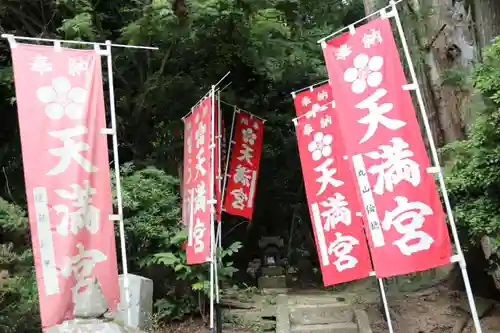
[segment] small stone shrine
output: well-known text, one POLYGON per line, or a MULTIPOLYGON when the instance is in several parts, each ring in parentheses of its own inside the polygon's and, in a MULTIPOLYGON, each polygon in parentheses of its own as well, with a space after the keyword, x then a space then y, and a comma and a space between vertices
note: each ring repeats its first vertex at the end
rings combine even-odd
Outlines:
POLYGON ((282 293, 287 291, 287 281, 283 265, 283 261, 281 257, 282 250, 284 246, 284 240, 280 237, 262 237, 259 241, 259 245, 262 255, 260 274, 258 281, 258 287, 265 293, 282 293))

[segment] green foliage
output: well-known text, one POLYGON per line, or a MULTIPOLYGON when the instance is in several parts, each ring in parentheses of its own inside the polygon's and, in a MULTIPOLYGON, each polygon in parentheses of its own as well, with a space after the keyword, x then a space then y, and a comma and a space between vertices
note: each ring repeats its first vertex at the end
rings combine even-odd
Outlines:
MULTIPOLYGON (((204 311, 203 302, 209 291, 209 269, 207 265, 186 265, 186 253, 183 247, 187 239, 186 227, 180 222, 180 204, 178 192, 179 180, 151 166, 140 170, 131 164, 125 164, 121 169, 121 175, 122 195, 129 267, 130 272, 140 272, 151 277, 155 283, 155 288, 162 290, 156 302, 156 306, 159 311, 159 319, 179 319, 186 315, 204 311)), ((226 261, 241 248, 241 243, 235 242, 218 254, 220 261, 218 267, 218 272, 222 280, 230 278, 236 270, 231 262, 226 261)))
MULTIPOLYGON (((145 266, 153 254, 168 249, 172 246, 179 246, 178 242, 171 244, 171 239, 177 234, 181 227, 180 220, 180 204, 178 192, 178 180, 162 171, 152 167, 137 170, 134 165, 127 163, 120 168, 121 174, 122 199, 124 212, 125 229, 127 244, 128 261, 132 269, 139 269, 145 266)), ((117 241, 119 235, 117 230, 117 241)), ((116 194, 116 189, 112 191, 116 194)))
POLYGON ((39 313, 36 280, 34 271, 32 254, 29 245, 31 243, 24 241, 28 236, 28 224, 25 212, 19 207, 0 198, 0 332, 13 333, 23 332, 30 333, 39 332, 39 313))
POLYGON ((446 181, 456 220, 459 226, 468 232, 471 242, 478 242, 484 235, 496 238, 500 233, 500 121, 500 38, 486 50, 484 61, 476 67, 472 77, 475 91, 483 97, 484 103, 483 107, 476 111, 476 119, 468 134, 469 139, 450 144, 443 148, 442 153, 448 161, 445 169, 446 181))
MULTIPOLYGON (((179 293, 179 284, 169 284, 177 286, 168 291, 165 296, 158 300, 155 304, 158 310, 160 319, 180 319, 187 314, 205 313, 204 305, 209 295, 210 287, 210 283, 209 268, 208 264, 198 265, 187 265, 185 251, 180 251, 176 252, 168 252, 155 254, 151 261, 163 265, 171 272, 175 272, 175 279, 182 282, 181 286, 183 286, 182 293, 179 293)), ((242 247, 241 242, 234 242, 232 245, 217 252, 218 263, 217 270, 221 283, 230 281, 237 269, 233 267, 233 263, 226 260, 242 247)), ((181 231, 176 235, 179 245, 183 243, 188 239, 185 231, 181 231)))

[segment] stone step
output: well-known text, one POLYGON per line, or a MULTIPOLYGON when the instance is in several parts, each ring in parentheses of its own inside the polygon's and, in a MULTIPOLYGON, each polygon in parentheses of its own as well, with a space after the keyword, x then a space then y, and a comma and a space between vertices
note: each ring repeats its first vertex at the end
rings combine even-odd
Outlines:
POLYGON ((334 302, 336 303, 324 304, 309 304, 297 305, 290 307, 289 311, 290 321, 291 325, 307 325, 322 324, 345 323, 354 323, 354 312, 352 308, 349 304, 341 302, 334 302))
POLYGON ((284 268, 281 266, 263 266, 262 269, 261 274, 264 276, 280 276, 284 274, 284 268))
POLYGON ((286 276, 282 275, 284 276, 275 276, 271 277, 263 276, 259 277, 258 282, 258 287, 261 289, 280 289, 287 288, 286 276))
POLYGON ((352 323, 336 323, 334 324, 312 325, 299 325, 291 328, 291 333, 358 333, 358 329, 356 324, 352 323))

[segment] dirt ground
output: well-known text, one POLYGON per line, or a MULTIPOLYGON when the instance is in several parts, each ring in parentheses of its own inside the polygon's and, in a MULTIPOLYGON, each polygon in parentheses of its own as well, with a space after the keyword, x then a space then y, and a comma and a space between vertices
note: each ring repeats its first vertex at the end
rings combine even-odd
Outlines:
MULTIPOLYGON (((445 287, 441 286, 415 293, 390 297, 388 300, 391 312, 394 332, 403 333, 475 333, 469 314, 462 309, 467 302, 462 295, 455 292, 451 292, 445 287), (467 326, 462 330, 463 326, 467 326)), ((482 329, 484 333, 500 333, 500 309, 497 305, 490 309, 485 315, 481 322, 482 329)), ((378 306, 374 303, 363 306, 367 312, 371 320, 373 333, 384 333, 388 331, 386 322, 383 319, 378 306)))
MULTIPOLYGON (((185 322, 172 324, 157 330, 153 333, 206 333, 208 330, 208 328, 201 319, 197 320, 192 320, 185 322)), ((222 333, 250 333, 250 332, 239 330, 230 330, 224 329, 222 333)))

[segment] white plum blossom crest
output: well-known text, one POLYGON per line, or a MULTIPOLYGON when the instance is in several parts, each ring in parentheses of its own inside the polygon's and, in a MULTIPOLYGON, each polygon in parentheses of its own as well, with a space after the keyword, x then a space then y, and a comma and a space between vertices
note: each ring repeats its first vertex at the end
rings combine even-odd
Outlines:
POLYGON ((314 161, 318 161, 323 157, 328 157, 332 152, 331 145, 333 141, 333 137, 329 134, 325 135, 321 132, 317 132, 314 136, 313 141, 310 142, 308 146, 308 150, 312 153, 312 157, 314 161))
POLYGON ((370 57, 365 54, 359 54, 354 59, 353 63, 354 67, 348 68, 344 73, 344 80, 347 82, 352 83, 352 91, 357 94, 363 93, 366 89, 367 85, 371 87, 377 87, 382 82, 383 76, 379 71, 382 67, 384 62, 382 57, 378 56, 370 57))
POLYGON ((81 120, 84 116, 84 104, 87 99, 87 92, 85 89, 78 87, 71 87, 70 81, 64 77, 58 77, 52 80, 52 86, 43 86, 37 89, 36 93, 38 100, 45 104, 45 112, 48 117, 53 120, 59 120, 66 114, 71 120, 81 120))
POLYGON ((310 98, 306 96, 306 97, 303 98, 301 102, 301 105, 305 107, 306 107, 311 103, 311 99, 310 98))

